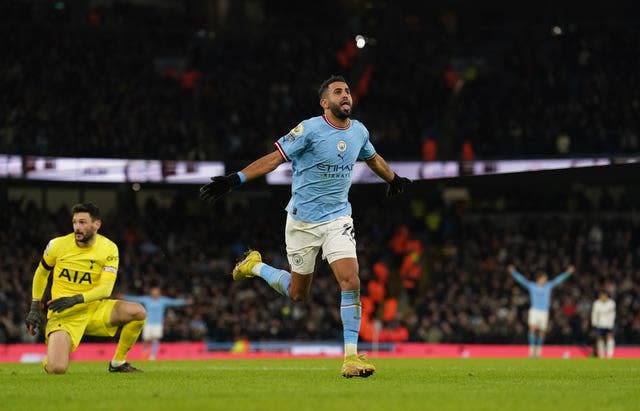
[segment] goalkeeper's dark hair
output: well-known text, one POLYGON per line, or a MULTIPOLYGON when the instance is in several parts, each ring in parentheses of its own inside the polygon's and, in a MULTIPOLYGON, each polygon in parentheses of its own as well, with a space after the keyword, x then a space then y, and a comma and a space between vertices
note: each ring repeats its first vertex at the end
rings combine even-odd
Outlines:
POLYGON ((88 213, 91 217, 92 220, 101 220, 101 215, 99 207, 92 203, 88 202, 89 203, 79 203, 74 205, 71 209, 71 213, 74 214, 84 212, 88 213))
POLYGON ((340 75, 331 75, 330 77, 323 82, 320 86, 318 90, 318 95, 321 100, 328 89, 330 85, 331 84, 335 82, 343 82, 347 83, 344 77, 340 75))

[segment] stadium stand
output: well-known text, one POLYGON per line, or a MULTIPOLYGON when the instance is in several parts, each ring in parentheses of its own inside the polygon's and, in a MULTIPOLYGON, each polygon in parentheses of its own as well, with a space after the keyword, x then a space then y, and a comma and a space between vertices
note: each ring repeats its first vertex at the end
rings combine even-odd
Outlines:
POLYGON ((324 11, 314 10, 315 23, 310 25, 301 9, 289 5, 284 14, 276 3, 261 6, 262 19, 243 17, 242 10, 233 11, 224 24, 199 17, 190 9, 164 11, 115 1, 112 7, 75 6, 64 2, 24 1, 3 3, 0 32, 4 38, 0 82, 4 91, 0 104, 0 151, 34 155, 100 156, 173 159, 244 160, 256 158, 270 148, 274 140, 296 125, 290 122, 319 113, 313 90, 330 73, 343 73, 349 79, 358 103, 357 114, 369 127, 374 144, 392 160, 421 159, 422 144, 429 139, 438 144, 437 159, 456 159, 471 148, 479 158, 628 154, 638 151, 638 53, 640 30, 619 10, 613 19, 599 12, 573 18, 561 16, 552 6, 543 17, 537 11, 525 19, 512 10, 502 10, 509 21, 490 20, 492 10, 470 12, 460 5, 436 9, 389 1, 349 20, 351 10, 338 2, 324 11), (358 31, 371 32, 367 47, 359 51, 352 42, 358 31), (65 4, 68 9, 56 10, 54 4, 65 4), (619 78, 626 87, 614 86, 619 78))
MULTIPOLYGON (((525 274, 539 268, 555 273, 574 260, 579 272, 562 287, 554 292, 549 343, 588 344, 592 336, 589 321, 590 305, 597 289, 607 287, 618 301, 617 339, 621 345, 633 343, 639 336, 640 307, 638 303, 638 223, 630 208, 622 206, 629 198, 619 194, 596 205, 573 194, 557 198, 556 206, 542 210, 526 206, 526 199, 508 198, 510 209, 482 208, 483 199, 476 199, 481 206, 448 206, 416 197, 406 208, 391 213, 382 201, 371 203, 355 214, 364 294, 374 305, 368 320, 378 320, 385 331, 377 338, 381 341, 496 343, 524 342, 528 296, 506 275, 505 264, 515 262, 525 274), (406 256, 416 252, 417 243, 422 251, 417 261, 418 282, 408 288, 401 274, 406 256), (373 284, 385 276, 381 299, 376 299, 373 284), (571 208, 583 200, 590 206, 580 212, 571 208), (406 241, 397 241, 398 231, 406 233, 406 241), (385 265, 387 273, 380 274, 381 265, 385 265)), ((151 199, 140 207, 122 204, 105 218, 103 232, 120 244, 121 264, 115 293, 143 294, 152 283, 163 284, 165 295, 194 297, 194 305, 171 310, 165 329, 165 340, 203 340, 226 342, 244 338, 254 341, 285 340, 339 340, 339 314, 334 310, 339 293, 325 264, 316 275, 309 302, 296 304, 284 298, 275 298, 261 282, 234 283, 228 273, 246 246, 262 249, 265 260, 285 265, 283 245, 274 246, 281 235, 281 210, 266 210, 258 215, 236 203, 232 209, 221 205, 212 212, 177 194, 171 206, 161 206, 151 199)), ((0 308, 2 319, 0 342, 29 341, 23 321, 29 299, 32 272, 51 233, 67 233, 70 220, 66 208, 49 211, 30 203, 11 199, 3 204, 3 215, 0 308)), ((277 195, 272 202, 285 205, 286 195, 277 195)), ((504 198, 491 200, 497 203, 506 202, 504 198)), ((356 197, 371 198, 372 193, 356 197)))

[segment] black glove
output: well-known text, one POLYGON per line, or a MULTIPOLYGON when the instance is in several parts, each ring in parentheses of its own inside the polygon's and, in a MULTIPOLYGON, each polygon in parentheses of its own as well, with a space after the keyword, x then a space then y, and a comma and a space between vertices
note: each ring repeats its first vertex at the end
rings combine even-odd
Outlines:
POLYGON ((386 192, 386 198, 394 198, 399 196, 403 194, 405 189, 407 185, 411 184, 412 182, 411 180, 405 177, 401 177, 394 173, 394 178, 388 184, 386 192))
POLYGON ((63 297, 53 300, 48 303, 48 308, 55 312, 60 312, 68 308, 80 303, 84 303, 84 298, 82 294, 78 294, 73 296, 67 297, 63 297))
POLYGON ((40 306, 40 301, 32 301, 31 304, 30 309, 27 314, 25 322, 30 335, 34 336, 37 335, 42 326, 43 322, 43 313, 40 306))
POLYGON ((241 185, 241 180, 237 173, 233 173, 226 176, 219 176, 211 177, 212 182, 201 187, 199 196, 202 200, 213 203, 221 197, 240 185, 241 185))

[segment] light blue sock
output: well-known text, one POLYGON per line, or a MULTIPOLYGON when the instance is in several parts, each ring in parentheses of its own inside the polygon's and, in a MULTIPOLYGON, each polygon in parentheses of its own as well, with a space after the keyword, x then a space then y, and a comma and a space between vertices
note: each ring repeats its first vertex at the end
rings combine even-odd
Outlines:
POLYGON ((528 335, 528 341, 530 346, 532 346, 536 345, 537 340, 537 336, 536 333, 532 332, 529 332, 528 335))
POLYGON ((260 271, 258 275, 262 278, 275 290, 282 295, 289 297, 289 293, 288 289, 291 281, 291 274, 285 270, 277 269, 266 264, 262 264, 260 271))
POLYGON ((341 305, 340 310, 343 327, 343 331, 345 351, 345 355, 357 354, 358 337, 361 323, 361 314, 360 289, 355 290, 343 291, 341 293, 341 305))
POLYGON ((152 340, 151 347, 151 355, 152 357, 156 357, 157 355, 160 343, 160 341, 158 340, 152 340))
POLYGON ((536 345, 541 347, 542 346, 544 341, 544 337, 540 335, 538 335, 536 341, 536 345))

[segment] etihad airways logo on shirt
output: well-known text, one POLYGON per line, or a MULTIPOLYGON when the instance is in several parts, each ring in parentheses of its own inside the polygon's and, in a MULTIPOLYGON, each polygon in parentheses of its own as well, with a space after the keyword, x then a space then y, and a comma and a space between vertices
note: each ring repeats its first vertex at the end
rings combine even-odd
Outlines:
POLYGON ((319 173, 319 176, 326 179, 349 179, 351 176, 351 172, 355 164, 347 164, 341 165, 321 163, 321 164, 316 165, 316 168, 319 173))
POLYGON ((324 172, 341 172, 350 171, 353 169, 354 165, 355 164, 336 165, 332 164, 328 164, 320 163, 322 164, 317 164, 316 167, 319 171, 324 172))

